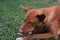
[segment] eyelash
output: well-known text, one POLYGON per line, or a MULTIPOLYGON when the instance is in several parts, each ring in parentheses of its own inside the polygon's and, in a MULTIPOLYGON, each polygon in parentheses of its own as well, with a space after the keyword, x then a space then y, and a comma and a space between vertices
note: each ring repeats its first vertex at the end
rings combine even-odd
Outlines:
POLYGON ((28 22, 28 24, 34 24, 32 22, 28 22))
POLYGON ((28 22, 31 26, 35 26, 35 23, 29 22, 28 22))
POLYGON ((27 23, 31 23, 33 22, 29 22, 27 23))

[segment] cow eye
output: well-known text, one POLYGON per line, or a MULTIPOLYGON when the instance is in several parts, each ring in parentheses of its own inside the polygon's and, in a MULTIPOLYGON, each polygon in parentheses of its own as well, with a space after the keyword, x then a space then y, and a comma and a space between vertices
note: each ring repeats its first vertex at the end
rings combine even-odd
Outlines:
POLYGON ((32 22, 27 22, 29 23, 27 24, 34 25, 34 23, 32 22))
POLYGON ((28 22, 28 24, 32 24, 32 22, 28 22))
POLYGON ((36 24, 32 22, 28 22, 28 23, 30 26, 34 26, 36 24))

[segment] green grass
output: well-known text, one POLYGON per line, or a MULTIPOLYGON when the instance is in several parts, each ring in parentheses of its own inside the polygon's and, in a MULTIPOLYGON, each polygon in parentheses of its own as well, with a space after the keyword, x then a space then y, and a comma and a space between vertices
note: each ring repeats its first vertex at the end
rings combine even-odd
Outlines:
POLYGON ((46 1, 42 0, 0 0, 0 40, 14 40, 18 37, 20 36, 16 33, 18 33, 18 30, 23 22, 23 19, 25 18, 23 18, 26 13, 26 12, 22 10, 19 6, 22 4, 32 9, 36 9, 50 6, 55 5, 59 5, 59 3, 55 1, 52 2, 52 0, 44 0, 46 1))

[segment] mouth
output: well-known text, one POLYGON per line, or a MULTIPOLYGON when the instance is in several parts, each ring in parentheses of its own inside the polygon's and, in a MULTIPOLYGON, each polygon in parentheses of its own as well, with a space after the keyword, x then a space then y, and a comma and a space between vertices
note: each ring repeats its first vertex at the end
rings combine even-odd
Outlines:
POLYGON ((28 32, 24 34, 20 33, 17 34, 21 37, 25 37, 28 36, 32 34, 32 32, 28 32))
POLYGON ((36 30, 36 28, 32 31, 24 33, 17 33, 21 36, 19 37, 24 37, 35 34, 41 34, 49 32, 49 30, 44 27, 40 29, 41 28, 38 28, 36 30))
POLYGON ((25 35, 21 33, 17 33, 20 37, 24 37, 25 35))

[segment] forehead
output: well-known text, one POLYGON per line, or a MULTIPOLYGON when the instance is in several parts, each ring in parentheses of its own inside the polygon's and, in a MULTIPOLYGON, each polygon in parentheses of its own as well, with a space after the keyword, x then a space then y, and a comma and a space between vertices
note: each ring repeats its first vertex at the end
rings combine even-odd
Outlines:
POLYGON ((28 11, 25 17, 25 20, 31 20, 38 15, 41 15, 43 13, 41 11, 37 10, 32 10, 28 11))

